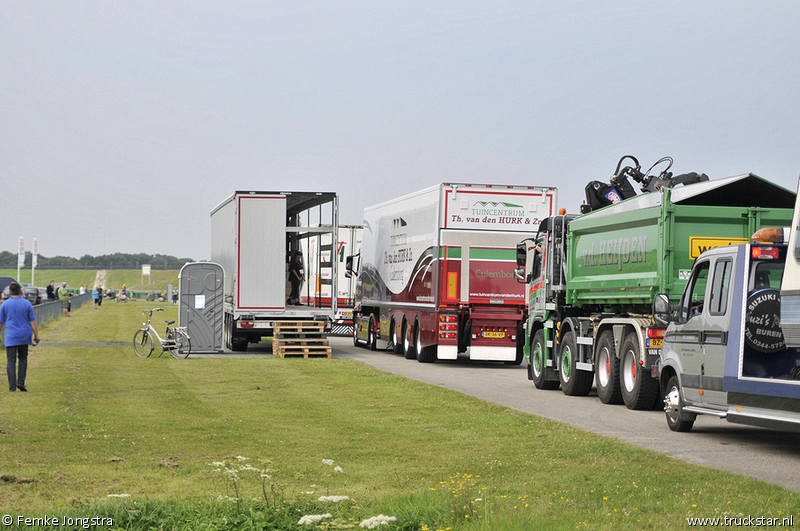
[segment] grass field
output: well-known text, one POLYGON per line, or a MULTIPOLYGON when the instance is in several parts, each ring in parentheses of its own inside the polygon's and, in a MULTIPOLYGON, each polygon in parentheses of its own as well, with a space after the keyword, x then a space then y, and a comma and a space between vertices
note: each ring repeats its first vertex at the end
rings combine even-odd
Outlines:
MULTIPOLYGON (((73 518, 111 517, 114 529, 354 529, 380 515, 398 518, 378 529, 397 530, 684 529, 692 517, 800 518, 800 495, 763 482, 675 460, 656 453, 450 391, 375 370, 356 361, 343 359, 217 358, 137 358, 129 344, 147 302, 80 307, 73 316, 46 323, 41 329, 42 345, 31 349, 26 393, 0 392, 0 509, 14 518, 53 516, 73 518), (300 525, 302 516, 319 515, 318 523, 300 525)), ((176 306, 158 318, 176 319, 176 306)))
MULTIPOLYGON (((128 289, 139 291, 152 291, 166 290, 168 284, 172 285, 177 291, 179 270, 152 270, 149 281, 146 277, 142 280, 141 269, 136 270, 106 270, 107 274, 105 288, 111 287, 118 291, 124 283, 128 289)), ((94 287, 97 271, 93 270, 35 270, 34 275, 34 282, 37 287, 46 287, 52 279, 58 286, 62 282, 67 282, 71 288, 78 288, 83 285, 90 289, 94 287)), ((20 271, 19 281, 23 283, 31 283, 32 271, 28 268, 20 271)), ((17 270, 0 270, 0 276, 17 277, 17 270)))

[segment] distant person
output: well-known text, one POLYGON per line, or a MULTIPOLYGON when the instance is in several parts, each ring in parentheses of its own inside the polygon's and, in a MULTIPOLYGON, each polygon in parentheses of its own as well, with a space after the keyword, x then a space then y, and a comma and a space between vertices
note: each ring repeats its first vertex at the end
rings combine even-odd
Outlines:
POLYGON ((39 341, 38 327, 33 306, 22 294, 22 287, 18 282, 12 282, 9 287, 10 298, 0 305, 0 332, 5 325, 4 343, 7 351, 7 373, 9 384, 9 391, 14 392, 18 390, 26 392, 25 384, 27 368, 28 346, 32 344, 37 345, 39 341), (31 337, 32 333, 34 338, 31 344, 31 337))
POLYGON ((100 302, 98 302, 102 300, 102 289, 99 287, 101 286, 97 286, 93 289, 92 293, 93 305, 94 309, 97 309, 100 304, 100 302))
POLYGON ((58 290, 58 297, 61 302, 61 306, 65 317, 70 317, 70 309, 71 305, 70 302, 71 294, 67 290, 66 286, 66 282, 63 282, 61 286, 58 290))
POLYGON ((81 285, 79 289, 79 293, 80 295, 84 295, 86 293, 86 289, 84 285, 81 285))
POLYGON ((48 302, 52 302, 56 300, 55 288, 53 279, 52 279, 46 289, 46 291, 48 302))
POLYGON ((289 269, 289 280, 291 284, 291 290, 287 305, 300 305, 299 298, 300 287, 305 279, 304 274, 304 270, 302 260, 302 253, 296 250, 293 254, 293 259, 290 264, 289 269))

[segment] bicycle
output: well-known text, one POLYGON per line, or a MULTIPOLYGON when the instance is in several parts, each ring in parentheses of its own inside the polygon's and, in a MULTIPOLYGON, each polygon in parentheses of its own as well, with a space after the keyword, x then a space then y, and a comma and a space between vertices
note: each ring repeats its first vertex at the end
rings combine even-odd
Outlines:
POLYGON ((146 358, 150 356, 154 350, 153 334, 157 338, 162 349, 159 358, 164 352, 169 351, 170 355, 177 359, 184 359, 189 356, 191 349, 191 344, 190 339, 185 327, 170 327, 176 321, 172 320, 165 320, 166 324, 166 336, 163 340, 151 323, 152 313, 158 311, 165 311, 161 308, 155 308, 143 311, 141 315, 148 314, 147 322, 143 323, 143 327, 136 332, 133 339, 133 347, 138 357, 146 358))

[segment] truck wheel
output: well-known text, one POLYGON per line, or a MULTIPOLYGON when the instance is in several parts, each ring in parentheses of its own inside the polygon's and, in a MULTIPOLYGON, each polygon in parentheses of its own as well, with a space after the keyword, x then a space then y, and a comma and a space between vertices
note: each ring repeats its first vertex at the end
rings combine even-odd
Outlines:
POLYGON ((623 401, 628 409, 637 410, 650 409, 659 390, 657 381, 650 377, 644 369, 639 365, 639 341, 636 333, 629 333, 622 344, 620 359, 620 386, 623 401))
POLYGON ((664 401, 664 409, 666 413, 667 424, 672 431, 679 432, 688 432, 693 428, 694 418, 691 420, 681 420, 682 413, 684 405, 680 395, 680 386, 677 376, 672 376, 668 381, 664 401))
POLYGON ((372 351, 376 350, 377 340, 377 335, 375 325, 375 321, 374 316, 370 316, 368 333, 367 348, 372 351))
POLYGON ((403 349, 405 359, 416 359, 416 352, 415 352, 412 340, 409 336, 409 329, 407 321, 404 319, 402 327, 402 335, 401 333, 403 349))
POLYGON ((557 389, 559 385, 559 381, 549 380, 545 380, 546 358, 546 347, 544 339, 544 330, 539 330, 534 335, 531 346, 531 358, 530 367, 533 383, 537 389, 546 390, 552 390, 557 389))
POLYGON ((396 322, 392 318, 391 325, 391 334, 393 346, 393 351, 395 354, 399 354, 403 352, 403 345, 400 337, 397 332, 397 327, 396 322))
POLYGON ((575 367, 578 360, 578 350, 573 330, 564 334, 561 343, 559 375, 562 390, 566 395, 573 396, 586 396, 590 392, 592 384, 592 372, 577 370, 575 367))
POLYGON ((235 352, 243 352, 247 350, 248 346, 248 336, 242 336, 232 335, 231 340, 231 350, 235 352))
POLYGON ((354 315, 353 326, 353 343, 355 347, 359 347, 360 346, 358 336, 358 317, 354 315))
POLYGON ((224 340, 225 346, 224 344, 226 350, 232 350, 231 338, 232 334, 231 327, 231 322, 230 318, 226 314, 225 318, 224 329, 224 340))
POLYGON ((603 403, 608 404, 618 404, 622 403, 622 398, 619 380, 619 359, 616 355, 613 333, 608 330, 601 334, 597 344, 597 357, 595 365, 595 380, 598 396, 603 403))
POLYGON ((414 345, 417 361, 424 363, 431 363, 436 361, 436 345, 425 347, 422 346, 421 337, 421 330, 419 322, 415 320, 414 333, 414 345))

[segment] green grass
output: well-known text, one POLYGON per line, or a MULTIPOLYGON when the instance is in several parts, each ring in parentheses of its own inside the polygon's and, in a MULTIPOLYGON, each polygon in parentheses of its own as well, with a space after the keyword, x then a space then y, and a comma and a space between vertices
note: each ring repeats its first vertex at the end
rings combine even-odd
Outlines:
MULTIPOLYGON (((34 517, 57 515, 114 517, 114 529, 359 529, 360 520, 380 514, 400 517, 395 523, 378 529, 465 530, 575 529, 644 529, 685 528, 687 517, 733 515, 800 518, 800 494, 748 478, 671 459, 660 454, 443 389, 381 372, 352 360, 256 358, 207 359, 137 358, 128 344, 141 322, 141 310, 153 305, 135 302, 82 308, 41 328, 42 345, 31 349, 27 393, 0 392, 0 499, 4 513, 34 517), (224 461, 229 469, 245 464, 270 470, 262 482, 260 471, 241 471, 235 482, 212 463, 224 461), (317 527, 296 525, 303 514, 333 514, 317 527), (335 504, 316 501, 322 495, 346 495, 350 499, 335 504)), ((176 318, 178 309, 172 305, 156 322, 176 318)))
MULTIPOLYGON (((124 283, 127 288, 141 292, 151 291, 166 290, 168 284, 172 284, 174 289, 178 290, 178 280, 179 270, 152 270, 149 281, 141 276, 141 269, 136 270, 107 270, 106 288, 111 287, 118 291, 124 283)), ((93 270, 36 270, 34 274, 35 286, 40 287, 46 287, 52 279, 58 286, 62 282, 67 282, 70 287, 76 289, 83 285, 90 289, 94 287, 97 271, 93 270)), ((31 283, 31 271, 30 267, 20 270, 20 283, 31 283)), ((0 270, 0 276, 17 277, 17 270, 0 270)))

